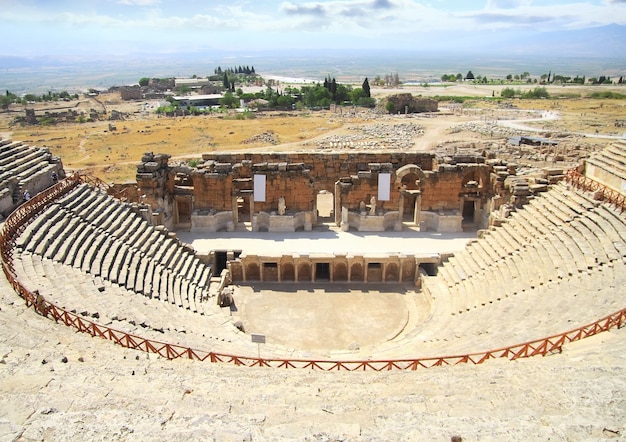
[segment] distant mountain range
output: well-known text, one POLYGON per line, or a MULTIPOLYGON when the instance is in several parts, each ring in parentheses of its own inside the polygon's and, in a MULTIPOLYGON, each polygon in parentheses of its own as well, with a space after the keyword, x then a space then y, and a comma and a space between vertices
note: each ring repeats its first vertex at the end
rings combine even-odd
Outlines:
POLYGON ((233 51, 209 48, 193 51, 181 51, 174 53, 142 52, 121 56, 109 54, 68 54, 27 57, 0 54, 0 90, 6 89, 19 93, 34 91, 39 93, 52 89, 80 90, 91 87, 104 89, 114 85, 134 84, 142 77, 181 77, 195 75, 203 76, 211 74, 216 66, 229 67, 252 65, 260 73, 281 75, 322 80, 329 74, 343 81, 362 81, 363 77, 398 72, 403 80, 422 82, 434 81, 444 73, 465 73, 470 69, 476 74, 502 78, 511 73, 530 72, 534 77, 552 71, 562 75, 611 76, 626 76, 626 26, 611 25, 601 27, 567 31, 521 33, 517 31, 490 33, 455 32, 442 35, 422 34, 409 40, 408 48, 308 49, 290 49, 255 51, 233 51))

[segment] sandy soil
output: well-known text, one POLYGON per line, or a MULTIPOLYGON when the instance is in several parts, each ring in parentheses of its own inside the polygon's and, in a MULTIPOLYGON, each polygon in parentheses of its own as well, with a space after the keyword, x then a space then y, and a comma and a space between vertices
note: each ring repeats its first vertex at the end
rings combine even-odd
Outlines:
MULTIPOLYGON (((99 97, 109 113, 114 109, 125 114, 125 120, 115 122, 117 130, 110 133, 107 121, 78 124, 60 124, 53 126, 11 126, 12 119, 23 112, 22 107, 12 107, 9 112, 0 113, 0 134, 37 145, 50 147, 53 153, 62 157, 66 168, 72 170, 83 170, 110 182, 133 181, 135 173, 135 165, 144 152, 167 153, 178 159, 197 158, 204 152, 267 150, 271 151, 312 150, 313 141, 324 137, 349 133, 351 126, 372 124, 395 124, 405 120, 403 116, 387 116, 365 112, 340 115, 328 111, 276 112, 261 113, 254 119, 240 120, 235 113, 183 118, 157 118, 155 114, 146 112, 145 102, 122 102, 117 94, 105 94, 99 97), (270 133, 276 144, 245 141, 264 133, 270 133)), ((415 149, 429 151, 443 144, 462 142, 505 142, 506 138, 491 137, 468 131, 457 132, 449 130, 463 122, 505 118, 517 118, 511 108, 558 112, 560 119, 530 123, 546 134, 575 132, 604 135, 620 135, 626 131, 615 127, 614 121, 626 114, 625 100, 556 99, 544 100, 510 100, 507 107, 480 99, 499 93, 505 86, 487 86, 460 84, 445 86, 406 86, 396 89, 372 89, 373 96, 378 98, 394 93, 409 93, 425 96, 460 96, 473 97, 463 103, 463 112, 445 112, 450 102, 441 101, 439 115, 433 118, 414 117, 410 120, 424 126, 424 135, 414 139, 415 149)), ((92 100, 82 99, 76 102, 45 105, 36 105, 37 109, 60 110, 69 108, 78 110, 101 109, 101 105, 92 100)), ((600 89, 586 86, 549 86, 549 92, 556 96, 564 93, 583 96, 600 89)), ((574 142, 579 145, 604 142, 579 137, 574 142)), ((606 86, 601 89, 623 92, 623 88, 606 86)), ((524 90, 535 86, 520 86, 524 90)))

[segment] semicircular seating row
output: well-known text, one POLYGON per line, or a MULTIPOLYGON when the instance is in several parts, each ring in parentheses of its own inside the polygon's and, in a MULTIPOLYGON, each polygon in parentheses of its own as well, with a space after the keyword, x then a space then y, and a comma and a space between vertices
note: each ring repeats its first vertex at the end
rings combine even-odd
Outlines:
MULTIPOLYGON (((450 301, 449 314, 460 315, 506 298, 526 293, 548 284, 585 276, 609 267, 621 272, 626 271, 626 219, 615 209, 561 182, 534 199, 522 209, 517 211, 499 227, 490 228, 481 239, 470 242, 463 251, 457 253, 440 267, 437 276, 427 278, 425 285, 435 298, 441 298, 441 294, 449 294, 450 301)), ((621 303, 624 299, 624 292, 614 294, 621 303)))
POLYGON ((31 222, 17 239, 13 256, 17 278, 31 290, 36 290, 46 299, 67 310, 78 314, 95 323, 148 339, 202 350, 209 347, 210 351, 251 353, 256 349, 220 308, 211 292, 211 267, 202 263, 191 248, 185 246, 164 228, 151 226, 127 203, 123 203, 87 184, 81 184, 48 207, 31 222))
POLYGON ((154 227, 132 209, 130 204, 121 203, 110 196, 86 184, 81 184, 49 207, 28 225, 16 243, 18 251, 33 254, 80 269, 94 277, 98 277, 150 298, 160 299, 194 312, 203 312, 198 306, 209 298, 209 285, 211 274, 211 267, 203 264, 192 249, 184 246, 164 229, 154 227))
POLYGON ((377 346, 376 353, 377 358, 402 358, 415 356, 428 357, 465 354, 514 345, 556 335, 594 322, 623 308, 626 303, 626 218, 610 205, 593 200, 591 196, 560 182, 511 215, 502 226, 490 228, 482 238, 474 240, 440 266, 437 275, 424 277, 423 289, 433 302, 428 320, 411 330, 405 330, 393 340, 377 346))
MULTIPOLYGON (((591 322, 623 307, 626 291, 626 219, 615 210, 564 184, 558 184, 515 213, 503 226, 491 229, 441 266, 437 276, 426 277, 424 288, 434 298, 430 320, 402 333, 390 341, 353 352, 351 358, 409 358, 471 352, 515 344, 555 334, 591 322)), ((119 326, 126 331, 150 338, 202 349, 210 343, 212 351, 253 355, 255 348, 243 333, 239 332, 217 307, 214 297, 207 303, 210 268, 201 264, 195 255, 161 229, 151 226, 127 204, 123 204, 87 185, 80 185, 37 217, 16 241, 16 269, 20 279, 48 291, 69 308, 102 312, 98 322, 119 326), (124 300, 125 314, 111 307, 111 297, 98 296, 99 290, 109 293, 114 286, 119 288, 115 299, 124 300), (121 315, 129 316, 123 325, 119 320, 121 315), (62 290, 64 278, 71 287, 62 290), (169 328, 174 334, 162 335, 169 328)), ((306 349, 288 349, 267 343, 266 357, 307 355, 306 349)))

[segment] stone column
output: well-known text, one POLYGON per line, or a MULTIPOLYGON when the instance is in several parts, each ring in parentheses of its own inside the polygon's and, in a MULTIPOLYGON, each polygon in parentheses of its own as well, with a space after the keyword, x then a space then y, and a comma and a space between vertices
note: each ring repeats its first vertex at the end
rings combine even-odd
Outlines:
POLYGON ((334 201, 334 212, 335 222, 337 226, 340 226, 342 221, 342 203, 341 205, 342 200, 340 183, 338 180, 335 184, 334 201))
POLYGON ((475 200, 474 203, 474 223, 478 225, 480 222, 481 202, 480 200, 475 200))
POLYGON ((405 198, 403 193, 401 192, 399 196, 399 206, 398 210, 399 212, 399 216, 394 225, 394 231, 402 231, 403 225, 403 221, 404 203, 405 198))
POLYGON ((231 202, 233 217, 233 222, 236 228, 237 224, 238 226, 239 220, 238 206, 237 201, 238 197, 236 194, 232 196, 231 202))
POLYGON ((419 226, 421 214, 421 192, 416 195, 414 213, 414 223, 418 226, 419 226))
POLYGON ((254 196, 253 194, 249 194, 249 200, 250 212, 250 216, 251 222, 254 215, 254 196))

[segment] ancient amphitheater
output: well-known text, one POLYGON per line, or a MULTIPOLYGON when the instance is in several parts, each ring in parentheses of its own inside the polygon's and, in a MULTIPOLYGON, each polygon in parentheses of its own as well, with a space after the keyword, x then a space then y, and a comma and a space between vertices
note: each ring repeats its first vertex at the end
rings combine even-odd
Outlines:
POLYGON ((147 154, 138 167, 137 188, 112 187, 80 174, 64 177, 61 163, 42 150, 5 139, 0 144, 3 221, 1 241, 4 274, 0 320, 3 335, 0 434, 3 440, 129 439, 298 440, 446 440, 458 436, 466 440, 578 440, 622 438, 626 427, 624 351, 626 236, 626 142, 616 142, 572 171, 547 170, 542 175, 518 180, 514 165, 470 156, 444 159, 429 155, 368 154, 361 157, 285 155, 263 159, 233 155, 205 156, 197 170, 169 165, 167 156, 147 154), (233 307, 247 287, 262 283, 279 291, 283 285, 361 290, 402 292, 407 316, 398 331, 363 345, 315 350, 264 340, 233 319, 233 307), (290 232, 304 236, 329 226, 337 232, 386 232, 401 232, 418 247, 420 234, 479 231, 479 236, 457 253, 252 253, 234 248, 197 252, 171 232, 180 229, 206 235, 216 232, 290 232), (333 193, 330 214, 322 216, 320 210, 326 194, 333 193), (22 204, 19 198, 28 185, 33 197, 22 204), (60 179, 56 183, 48 177, 54 169, 60 179))

